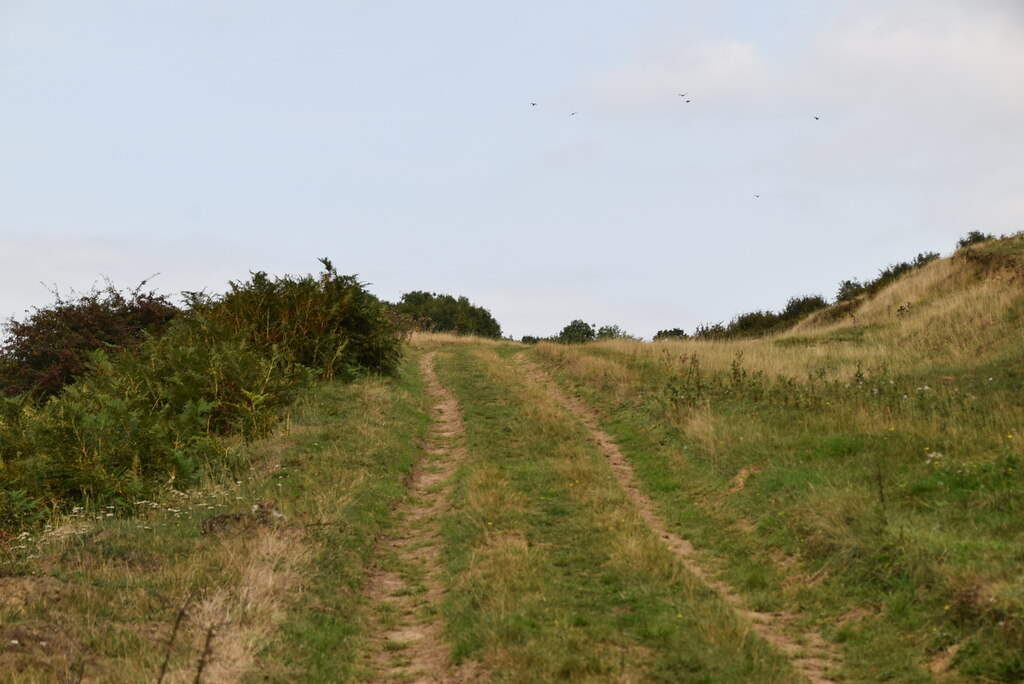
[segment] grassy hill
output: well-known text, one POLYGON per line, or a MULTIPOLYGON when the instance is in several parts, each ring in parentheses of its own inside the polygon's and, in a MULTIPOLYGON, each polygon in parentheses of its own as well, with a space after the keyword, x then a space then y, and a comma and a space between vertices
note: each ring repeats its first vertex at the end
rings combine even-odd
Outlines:
POLYGON ((516 343, 437 335, 413 335, 398 376, 315 383, 303 389, 267 437, 223 439, 233 467, 183 493, 172 482, 117 508, 85 503, 7 539, 0 554, 0 681, 412 681, 422 676, 440 681, 965 682, 1024 681, 1024 235, 972 245, 909 272, 874 294, 814 314, 784 333, 753 340, 608 341, 577 345, 516 343))

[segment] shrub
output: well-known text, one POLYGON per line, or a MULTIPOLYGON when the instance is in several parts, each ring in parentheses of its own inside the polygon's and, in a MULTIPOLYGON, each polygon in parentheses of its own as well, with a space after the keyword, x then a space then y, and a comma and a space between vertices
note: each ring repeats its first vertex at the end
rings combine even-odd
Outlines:
POLYGON ((277 356, 277 363, 312 368, 319 378, 349 377, 366 371, 388 374, 395 370, 401 358, 403 340, 407 331, 401 329, 388 307, 366 291, 356 276, 339 276, 330 261, 325 258, 320 260, 325 269, 319 276, 270 278, 265 272, 254 272, 249 282, 230 282, 230 292, 214 300, 196 295, 190 297, 193 314, 209 324, 243 335, 247 342, 264 354, 277 356))
POLYGON ((653 340, 680 339, 688 339, 689 335, 681 328, 672 328, 674 329, 659 330, 654 336, 653 340))
POLYGON ((579 344, 592 341, 596 339, 597 333, 595 326, 580 319, 576 319, 567 324, 554 339, 558 342, 565 344, 579 344))
POLYGON ((618 339, 636 339, 636 338, 628 334, 617 325, 605 325, 597 329, 595 339, 599 340, 618 339))
POLYGON ((860 295, 867 291, 868 286, 859 282, 857 279, 841 281, 836 296, 836 303, 852 301, 860 295))
POLYGON ((977 230, 971 230, 963 237, 957 241, 957 247, 958 249, 995 239, 994 235, 984 233, 977 230))
POLYGON ((779 314, 779 318, 786 323, 793 323, 816 311, 826 308, 830 304, 820 295, 804 295, 790 298, 784 310, 779 314))
POLYGON ((421 328, 432 331, 471 335, 496 339, 501 338, 501 327, 488 310, 474 305, 464 296, 456 298, 450 295, 442 295, 420 291, 413 291, 403 295, 399 303, 395 307, 399 313, 408 315, 418 322, 421 328))
POLYGON ((167 483, 185 487, 210 470, 231 469, 229 454, 218 437, 227 435, 258 436, 270 428, 298 385, 314 378, 341 378, 363 373, 389 373, 397 369, 404 333, 388 309, 351 277, 338 275, 326 258, 321 276, 272 279, 258 272, 246 283, 231 283, 231 291, 219 298, 189 294, 190 310, 169 323, 160 335, 144 335, 144 342, 114 354, 103 349, 92 351, 78 380, 38 408, 25 395, 0 402, 0 491, 17 493, 0 500, 0 525, 24 524, 35 511, 58 509, 85 502, 118 506, 145 497, 167 483))
POLYGON ((726 329, 722 322, 718 322, 713 324, 699 324, 696 328, 693 336, 695 339, 708 340, 721 339, 726 336, 726 329))
POLYGON ((37 309, 24 321, 9 320, 6 325, 8 338, 0 350, 0 391, 8 395, 29 394, 38 399, 52 396, 83 374, 91 351, 98 349, 118 350, 141 344, 148 333, 157 333, 181 312, 163 296, 143 291, 145 282, 124 294, 108 283, 106 288, 68 299, 56 293, 56 302, 48 308, 37 309))

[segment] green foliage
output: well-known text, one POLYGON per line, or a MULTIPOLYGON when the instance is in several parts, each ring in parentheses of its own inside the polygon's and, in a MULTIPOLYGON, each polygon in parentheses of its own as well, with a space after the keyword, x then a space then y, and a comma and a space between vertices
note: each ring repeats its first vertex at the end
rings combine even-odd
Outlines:
POLYGON ((672 328, 674 329, 659 330, 654 336, 653 340, 684 339, 688 339, 689 335, 681 328, 672 328))
POLYGON ((399 313, 411 316, 423 329, 439 332, 450 332, 463 335, 475 335, 481 337, 497 339, 501 337, 501 327, 488 310, 474 305, 464 296, 456 298, 450 295, 443 295, 421 291, 413 291, 403 295, 400 302, 395 307, 399 313))
POLYGON ((873 295, 906 273, 924 266, 939 258, 939 254, 935 252, 919 253, 913 261, 891 264, 885 268, 880 270, 878 276, 874 280, 863 282, 854 279, 841 281, 836 296, 836 304, 856 302, 862 295, 873 295))
POLYGON ((957 241, 957 249, 962 248, 995 239, 994 235, 984 233, 977 230, 971 230, 963 237, 957 241))
POLYGON ((213 300, 196 300, 193 312, 203 320, 203 325, 223 326, 226 330, 237 333, 262 354, 276 356, 281 364, 313 368, 319 378, 349 377, 362 371, 389 373, 395 370, 401 358, 401 335, 385 306, 365 289, 355 276, 339 276, 328 259, 321 259, 324 269, 320 276, 271 278, 264 272, 253 273, 251 280, 241 283, 231 282, 228 294, 213 300))
POLYGON ((699 324, 696 328, 693 337, 697 339, 707 340, 722 339, 726 336, 726 328, 721 321, 714 323, 699 324))
POLYGON ((31 498, 24 489, 12 489, 10 490, 0 490, 0 529, 7 528, 16 528, 31 524, 41 519, 46 513, 41 500, 31 498))
MULTIPOLYGON (((164 485, 189 486, 211 469, 230 468, 229 454, 219 437, 237 434, 249 438, 265 434, 298 387, 312 379, 347 378, 368 373, 392 373, 401 359, 403 334, 392 313, 350 276, 339 276, 326 258, 321 276, 272 279, 258 272, 246 283, 232 283, 230 292, 218 298, 189 294, 190 310, 170 323, 160 335, 144 335, 144 342, 115 354, 101 349, 91 353, 78 380, 38 407, 27 397, 9 398, 0 403, 0 492, 23 492, 23 498, 54 509, 84 503, 125 506, 164 485)), ((28 520, 0 511, 7 525, 28 520)), ((20 509, 8 501, 3 511, 20 509)))
POLYGON ((760 310, 736 316, 727 326, 720 323, 698 325, 693 336, 697 339, 708 340, 758 337, 777 332, 788 328, 811 313, 828 307, 828 302, 818 294, 790 298, 785 308, 778 313, 760 310))
POLYGON ((595 326, 580 319, 575 319, 565 326, 553 340, 565 344, 579 344, 595 340, 597 336, 597 332, 595 326))
POLYGON ((597 329, 596 334, 596 340, 622 339, 637 339, 623 330, 617 325, 604 325, 597 329))
POLYGON ((158 332, 180 313, 164 296, 142 291, 145 281, 135 289, 122 293, 109 283, 105 288, 72 298, 66 298, 57 293, 55 303, 47 308, 37 309, 24 321, 9 320, 6 324, 7 340, 0 350, 0 391, 8 395, 29 394, 40 399, 54 395, 84 373, 90 352, 99 349, 121 349, 139 345, 149 333, 158 332))

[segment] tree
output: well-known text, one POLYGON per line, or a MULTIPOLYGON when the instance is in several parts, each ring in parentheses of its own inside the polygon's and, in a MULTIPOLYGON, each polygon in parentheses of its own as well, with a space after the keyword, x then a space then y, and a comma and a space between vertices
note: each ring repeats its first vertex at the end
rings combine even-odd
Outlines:
POLYGON ((617 325, 604 325, 597 329, 596 336, 596 340, 621 339, 635 339, 623 330, 617 325))
POLYGON ((660 340, 675 339, 688 339, 690 336, 681 328, 675 328, 671 329, 661 330, 655 334, 653 339, 656 341, 660 340))
POLYGON ((423 328, 434 331, 478 336, 497 339, 501 337, 501 327, 488 310, 472 304, 465 296, 456 297, 422 291, 413 291, 403 295, 400 301, 395 307, 398 312, 413 317, 423 328))
POLYGON ((984 233, 977 230, 972 230, 965 236, 957 241, 957 248, 962 248, 990 240, 994 239, 994 235, 984 233))
POLYGON ((563 328, 555 339, 558 342, 565 344, 579 344, 589 342, 595 340, 597 336, 595 326, 577 318, 563 328))

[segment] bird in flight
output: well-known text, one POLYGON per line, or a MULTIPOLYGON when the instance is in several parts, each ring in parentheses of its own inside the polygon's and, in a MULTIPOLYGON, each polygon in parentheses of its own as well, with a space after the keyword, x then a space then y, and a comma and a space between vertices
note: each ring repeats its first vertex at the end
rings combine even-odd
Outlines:
POLYGON ((754 197, 756 198, 760 198, 760 195, 759 194, 755 194, 754 197))
POLYGON ((820 118, 821 117, 817 116, 812 117, 816 120, 820 120, 820 118))
POLYGON ((689 93, 680 93, 679 96, 685 98, 688 94, 689 93))
POLYGON ((537 106, 538 103, 534 102, 533 102, 528 103, 532 106, 537 106))
POLYGON ((579 112, 575 112, 575 111, 570 113, 570 116, 573 116, 577 114, 579 112))

